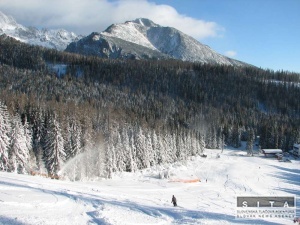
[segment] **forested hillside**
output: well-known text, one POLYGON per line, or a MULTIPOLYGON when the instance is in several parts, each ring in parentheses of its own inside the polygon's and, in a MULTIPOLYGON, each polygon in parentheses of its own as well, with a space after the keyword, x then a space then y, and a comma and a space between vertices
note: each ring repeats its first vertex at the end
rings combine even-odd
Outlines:
POLYGON ((163 163, 186 159, 190 156, 201 154, 204 148, 221 148, 225 144, 239 147, 241 140, 248 141, 248 149, 250 154, 255 137, 260 136, 260 144, 262 148, 281 148, 288 151, 295 142, 300 142, 300 75, 283 71, 277 72, 250 67, 215 66, 171 60, 110 60, 72 54, 24 44, 2 34, 0 38, 0 170, 24 173, 36 172, 54 175, 66 175, 73 179, 88 179, 99 176, 110 176, 113 171, 132 171, 163 163))

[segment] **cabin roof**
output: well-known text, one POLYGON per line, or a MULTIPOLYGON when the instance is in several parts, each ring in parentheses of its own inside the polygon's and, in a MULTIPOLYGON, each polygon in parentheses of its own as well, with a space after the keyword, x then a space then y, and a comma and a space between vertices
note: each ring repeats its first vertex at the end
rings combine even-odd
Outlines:
POLYGON ((282 153, 282 150, 280 149, 262 149, 263 153, 267 154, 271 154, 282 153))

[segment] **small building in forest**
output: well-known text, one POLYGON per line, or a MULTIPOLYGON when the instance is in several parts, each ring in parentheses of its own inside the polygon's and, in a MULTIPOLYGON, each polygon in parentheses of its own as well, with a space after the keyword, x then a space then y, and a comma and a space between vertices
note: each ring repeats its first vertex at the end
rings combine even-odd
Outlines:
POLYGON ((282 155, 283 151, 280 149, 263 149, 261 150, 264 155, 266 156, 270 155, 271 156, 275 156, 273 157, 280 158, 282 155))
POLYGON ((294 144, 293 147, 292 153, 297 156, 300 156, 300 144, 294 144))

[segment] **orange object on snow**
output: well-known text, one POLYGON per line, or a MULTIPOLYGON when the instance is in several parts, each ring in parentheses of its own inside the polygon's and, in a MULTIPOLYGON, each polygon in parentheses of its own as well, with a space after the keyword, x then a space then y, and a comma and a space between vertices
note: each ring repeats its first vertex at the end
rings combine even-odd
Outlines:
POLYGON ((198 179, 175 179, 168 181, 171 182, 175 182, 190 183, 201 182, 200 179, 196 178, 198 179))

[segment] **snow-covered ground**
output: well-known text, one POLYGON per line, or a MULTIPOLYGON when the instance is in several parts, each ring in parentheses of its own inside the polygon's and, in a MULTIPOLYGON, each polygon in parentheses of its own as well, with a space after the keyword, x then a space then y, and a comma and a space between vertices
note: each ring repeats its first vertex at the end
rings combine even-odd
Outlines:
POLYGON ((115 174, 113 179, 84 182, 76 182, 57 180, 34 176, 22 175, 0 172, 0 224, 17 225, 43 225, 54 224, 58 225, 73 224, 145 225, 150 224, 160 225, 205 224, 294 224, 292 219, 262 219, 252 220, 236 219, 236 196, 298 196, 297 204, 299 209, 300 181, 300 160, 294 160, 290 162, 280 162, 274 158, 257 155, 248 158, 245 150, 224 149, 223 153, 219 150, 206 150, 207 158, 197 157, 183 163, 177 163, 148 169, 134 173, 127 173, 115 174), (178 207, 173 207, 171 203, 172 194, 176 196, 178 203, 178 207), (200 182, 186 183, 179 181, 200 179, 200 182), (170 178, 160 179, 160 174, 168 174, 170 178))

